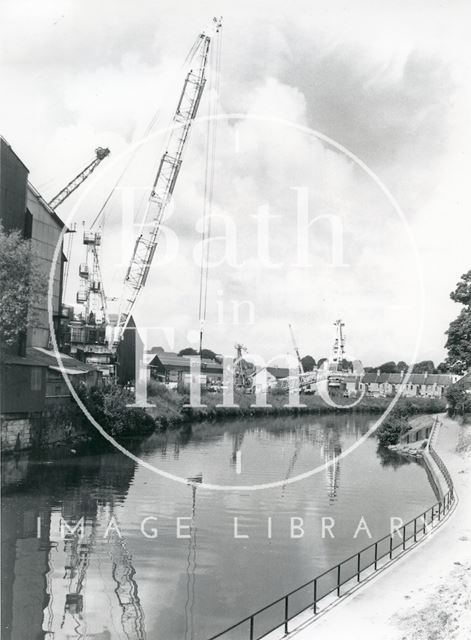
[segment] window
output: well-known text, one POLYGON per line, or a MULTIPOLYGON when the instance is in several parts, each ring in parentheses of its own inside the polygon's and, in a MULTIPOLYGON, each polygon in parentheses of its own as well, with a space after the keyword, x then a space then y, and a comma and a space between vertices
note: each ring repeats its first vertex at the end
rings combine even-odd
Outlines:
POLYGON ((42 386, 42 371, 41 367, 31 367, 31 391, 40 391, 42 386))

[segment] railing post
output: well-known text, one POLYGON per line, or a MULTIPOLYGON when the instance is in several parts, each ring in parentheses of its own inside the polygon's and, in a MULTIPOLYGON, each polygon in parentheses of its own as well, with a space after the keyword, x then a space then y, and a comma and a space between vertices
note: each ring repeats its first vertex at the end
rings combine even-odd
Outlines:
POLYGON ((313 610, 315 616, 317 613, 317 579, 318 578, 314 579, 314 603, 313 610))
POLYGON ((431 519, 431 527, 433 528, 434 517, 435 513, 435 504, 432 508, 431 519))
POLYGON ((426 516, 427 512, 426 511, 423 515, 424 520, 423 529, 423 535, 425 535, 426 531, 426 516))
POLYGON ((289 616, 288 609, 288 596, 286 596, 285 599, 285 613, 284 630, 285 634, 288 634, 288 614, 289 616))
POLYGON ((337 567, 337 596, 340 597, 340 589, 341 571, 341 565, 340 563, 337 567))
POLYGON ((357 556, 357 582, 360 582, 361 562, 361 551, 360 551, 357 556))
POLYGON ((379 543, 375 542, 375 548, 374 546, 375 551, 374 558, 374 569, 377 570, 377 556, 378 544, 379 543))
POLYGON ((252 615, 250 619, 250 640, 254 640, 254 616, 252 615))
POLYGON ((390 559, 392 559, 393 549, 393 537, 391 534, 390 537, 389 542, 390 540, 389 547, 389 555, 390 559))
POLYGON ((406 526, 404 525, 402 529, 403 546, 403 550, 407 549, 406 548, 406 526))
POLYGON ((438 507, 438 519, 440 522, 441 516, 441 502, 439 502, 438 507))
POLYGON ((414 542, 417 542, 417 520, 415 517, 414 522, 414 542))

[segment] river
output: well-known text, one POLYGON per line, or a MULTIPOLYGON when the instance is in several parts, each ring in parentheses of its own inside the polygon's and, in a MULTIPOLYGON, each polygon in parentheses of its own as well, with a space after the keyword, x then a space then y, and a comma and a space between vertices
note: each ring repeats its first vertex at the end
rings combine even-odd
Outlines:
POLYGON ((3 640, 31 640, 36 638, 113 640, 121 639, 204 640, 311 578, 388 532, 392 516, 410 520, 436 501, 424 466, 378 450, 374 436, 366 439, 346 457, 338 457, 367 431, 373 418, 358 413, 327 416, 283 417, 228 421, 220 424, 199 423, 179 433, 156 434, 139 444, 130 442, 129 447, 148 463, 184 478, 203 477, 204 483, 246 485, 282 481, 275 489, 217 491, 198 486, 194 488, 160 476, 113 450, 92 455, 25 457, 8 461, 4 471, 4 495, 2 503, 2 592, 3 640), (286 481, 328 460, 332 465, 318 473, 292 484, 286 481), (83 517, 84 527, 71 534, 74 525, 83 517))

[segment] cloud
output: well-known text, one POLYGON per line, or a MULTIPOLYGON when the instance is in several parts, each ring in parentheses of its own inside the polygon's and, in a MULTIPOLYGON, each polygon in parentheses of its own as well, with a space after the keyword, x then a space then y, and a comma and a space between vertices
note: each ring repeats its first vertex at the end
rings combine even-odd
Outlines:
MULTIPOLYGON (((266 353, 290 348, 285 324, 296 323, 301 350, 326 356, 332 339, 331 323, 338 314, 346 319, 354 348, 367 362, 407 357, 415 338, 419 278, 404 227, 373 183, 340 152, 296 129, 259 118, 264 115, 315 128, 349 148, 374 169, 401 202, 418 243, 426 284, 427 318, 422 355, 441 359, 442 334, 456 310, 444 300, 462 271, 469 269, 468 194, 469 139, 467 119, 470 102, 470 83, 465 61, 469 53, 466 4, 457 3, 452 12, 437 2, 376 3, 365 0, 346 6, 342 2, 242 4, 203 2, 185 3, 185 20, 173 2, 160 2, 158 16, 153 2, 142 0, 137 7, 115 2, 4 2, 1 41, 4 99, 0 106, 2 132, 31 170, 31 180, 51 196, 81 167, 97 145, 111 147, 113 156, 97 170, 100 179, 77 216, 90 222, 128 161, 125 157, 114 165, 114 160, 141 136, 157 108, 161 108, 158 126, 165 126, 178 98, 182 77, 181 62, 201 25, 213 11, 225 15, 222 55, 221 112, 246 112, 248 119, 219 122, 213 212, 227 215, 236 227, 238 259, 247 265, 237 269, 225 264, 210 271, 208 329, 214 349, 228 349, 237 338, 266 353), (332 226, 325 217, 309 228, 312 268, 296 269, 296 186, 309 187, 309 217, 336 215, 342 223, 346 268, 330 266, 332 226), (229 310, 232 298, 255 302, 257 326, 219 326, 216 320, 220 290, 229 310), (270 255, 284 267, 270 269, 256 262, 259 230, 254 216, 264 204, 275 217, 270 222, 270 255)), ((168 222, 178 235, 181 250, 173 265, 154 265, 139 313, 143 322, 174 323, 183 347, 188 329, 197 327, 199 271, 191 256, 201 237, 196 227, 204 208, 205 124, 195 124, 175 194, 175 210, 168 222)), ((119 228, 121 207, 119 192, 107 208, 103 262, 105 289, 115 296, 125 268, 119 228)), ((164 144, 162 138, 154 138, 137 153, 121 184, 140 188, 139 201, 149 188, 164 144)), ((76 237, 71 268, 71 290, 77 286, 76 267, 82 256, 80 241, 76 237)), ((64 216, 76 202, 75 195, 61 210, 64 216)), ((213 233, 221 233, 222 218, 214 221, 213 233)), ((223 248, 222 241, 210 251, 214 259, 223 248)), ((158 255, 165 251, 164 237, 158 255)))

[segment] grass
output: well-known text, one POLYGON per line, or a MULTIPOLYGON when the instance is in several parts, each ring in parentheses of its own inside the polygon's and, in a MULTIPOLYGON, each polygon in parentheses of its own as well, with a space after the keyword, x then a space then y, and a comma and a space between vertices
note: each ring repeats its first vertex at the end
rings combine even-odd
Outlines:
MULTIPOLYGON (((167 388, 162 384, 151 381, 148 388, 148 401, 156 407, 149 410, 156 423, 164 428, 171 428, 190 421, 201 420, 213 420, 229 417, 250 417, 268 415, 293 415, 338 413, 345 411, 376 413, 382 413, 390 404, 392 398, 383 398, 365 397, 355 408, 348 408, 353 402, 353 398, 345 398, 340 394, 332 397, 339 407, 328 406, 319 395, 300 395, 300 403, 306 406, 294 407, 286 406, 288 402, 288 394, 277 391, 267 395, 267 407, 255 406, 255 394, 234 392, 234 407, 221 406, 223 402, 223 393, 202 391, 201 396, 201 407, 189 406, 189 396, 167 388)), ((401 398, 396 406, 406 409, 409 415, 423 413, 436 413, 445 411, 445 401, 427 398, 401 398)))

